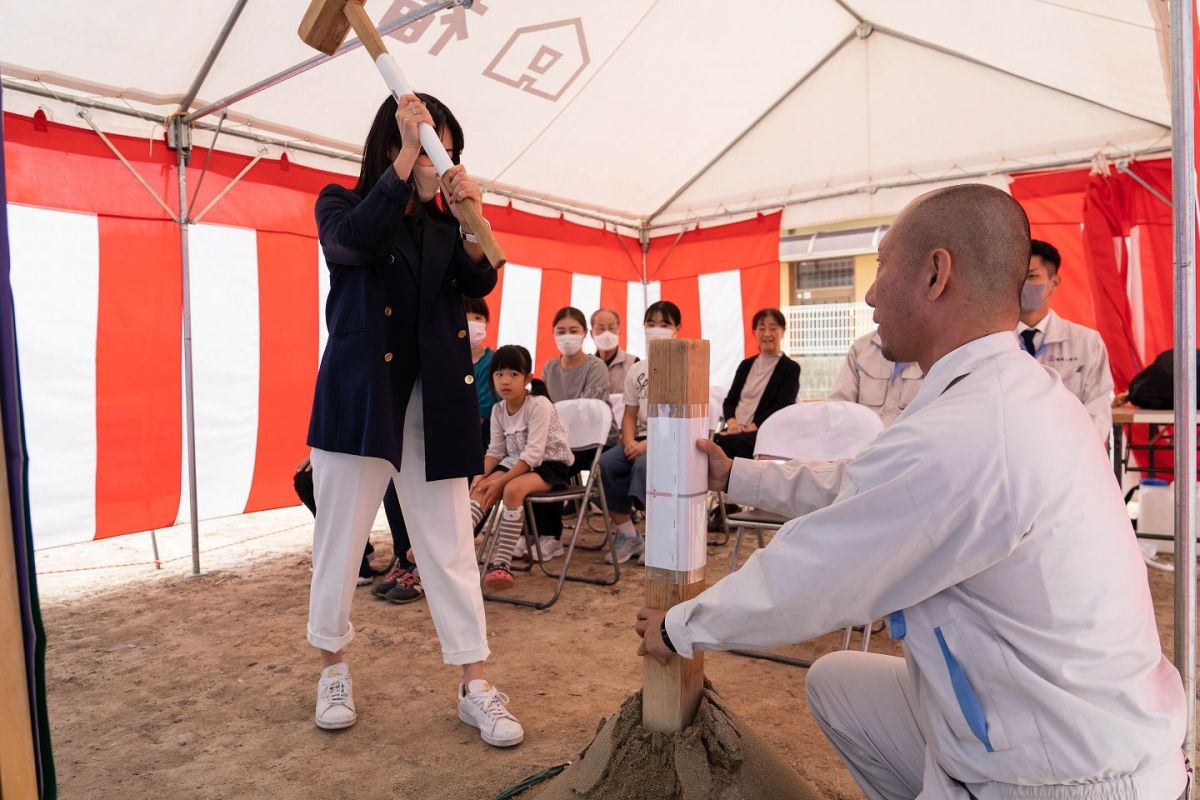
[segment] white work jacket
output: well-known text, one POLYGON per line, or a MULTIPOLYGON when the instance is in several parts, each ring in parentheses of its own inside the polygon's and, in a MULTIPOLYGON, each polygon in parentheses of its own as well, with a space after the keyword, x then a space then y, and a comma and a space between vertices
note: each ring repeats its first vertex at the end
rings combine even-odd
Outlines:
POLYGON ((666 631, 680 654, 688 658, 697 650, 779 647, 851 625, 887 618, 893 638, 900 639, 918 702, 915 712, 931 761, 980 800, 1010 799, 1176 798, 1184 787, 1185 701, 1179 674, 1161 652, 1146 571, 1107 458, 1081 406, 1058 379, 1022 352, 1012 331, 975 339, 934 364, 916 400, 853 461, 821 465, 737 460, 729 482, 729 499, 795 517, 739 569, 699 595, 669 610, 666 631))
POLYGON ((911 361, 898 370, 898 365, 884 357, 879 332, 875 331, 855 339, 838 374, 828 399, 852 402, 869 407, 879 415, 885 427, 889 427, 900 413, 915 399, 922 383, 923 374, 918 364, 911 361))
MULTIPOLYGON (((1037 327, 1043 331, 1035 337, 1035 357, 1038 362, 1058 373, 1067 389, 1078 398, 1087 410, 1102 441, 1107 441, 1112 431, 1112 418, 1111 409, 1114 387, 1106 348, 1099 333, 1091 328, 1065 320, 1052 309, 1037 327)), ((1029 327, 1019 322, 1017 330, 1018 334, 1029 327)))

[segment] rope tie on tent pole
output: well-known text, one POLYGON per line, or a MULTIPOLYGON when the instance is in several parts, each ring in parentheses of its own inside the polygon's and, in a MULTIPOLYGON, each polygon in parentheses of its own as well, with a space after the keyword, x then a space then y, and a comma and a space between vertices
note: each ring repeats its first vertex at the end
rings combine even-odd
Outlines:
POLYGON ((127 169, 139 183, 164 210, 172 221, 178 223, 180 219, 165 202, 136 170, 132 165, 92 120, 90 112, 84 108, 78 108, 76 114, 85 121, 127 169))

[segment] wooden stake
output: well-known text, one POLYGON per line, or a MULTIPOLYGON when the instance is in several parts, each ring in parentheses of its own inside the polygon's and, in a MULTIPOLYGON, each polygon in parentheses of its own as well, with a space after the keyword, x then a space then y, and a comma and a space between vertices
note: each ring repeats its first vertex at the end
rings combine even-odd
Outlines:
MULTIPOLYGON (((707 437, 708 405, 709 342, 702 340, 668 340, 649 342, 647 513, 646 606, 664 610, 703 591, 707 533, 707 462, 695 445, 695 438, 707 437)), ((665 668, 650 658, 644 658, 643 726, 652 731, 678 732, 692 723, 703 691, 704 678, 702 653, 691 659, 673 658, 665 668)))
POLYGON ((4 447, 3 431, 0 427, 0 642, 6 643, 0 649, 0 731, 4 732, 0 737, 0 798, 34 798, 38 796, 38 786, 24 649, 22 620, 15 559, 15 549, 4 447))

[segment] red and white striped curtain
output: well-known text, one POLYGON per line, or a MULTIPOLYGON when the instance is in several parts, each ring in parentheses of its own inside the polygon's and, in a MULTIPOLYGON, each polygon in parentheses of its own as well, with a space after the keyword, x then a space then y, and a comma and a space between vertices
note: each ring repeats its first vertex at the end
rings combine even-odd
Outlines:
MULTIPOLYGON (((93 132, 6 113, 5 118, 8 206, 33 533, 38 548, 169 526, 189 517, 182 386, 182 278, 178 227, 93 132)), ((282 162, 262 160, 189 231, 189 246, 199 515, 208 518, 296 504, 290 480, 304 447, 315 375, 326 336, 323 309, 329 281, 315 236, 313 202, 322 185, 348 179, 282 162)), ((645 351, 640 322, 646 303, 669 298, 683 310, 683 334, 711 339, 713 383, 728 385, 738 361, 756 349, 747 327, 754 310, 779 303, 778 215, 652 239, 643 283, 641 245, 632 237, 496 206, 486 210, 510 261, 492 295, 488 344, 524 344, 539 366, 556 355, 551 322, 557 308, 573 304, 588 314, 603 306, 622 315, 622 345, 638 355, 645 351)), ((161 142, 111 136, 112 141, 170 208, 178 208, 174 156, 161 142)), ((202 208, 246 165, 245 157, 216 152, 194 208, 202 208)), ((189 192, 194 191, 206 153, 196 151, 188 175, 189 192)))

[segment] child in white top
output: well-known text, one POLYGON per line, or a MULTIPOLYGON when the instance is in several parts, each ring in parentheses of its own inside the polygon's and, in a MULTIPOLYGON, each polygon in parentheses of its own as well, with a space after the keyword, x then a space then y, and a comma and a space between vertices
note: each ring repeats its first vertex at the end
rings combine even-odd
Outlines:
MULTIPOLYGON (((504 590, 514 585, 510 561, 524 529, 524 501, 528 494, 566 488, 573 459, 562 421, 548 398, 529 394, 526 388, 531 379, 532 361, 528 351, 521 346, 509 345, 498 349, 492 357, 491 374, 494 389, 500 400, 492 409, 491 439, 484 463, 484 474, 474 479, 469 497, 474 525, 499 501, 503 503, 496 552, 486 572, 484 586, 491 590, 504 590)), ((558 543, 554 542, 545 542, 548 548, 558 543)))

